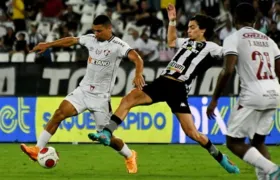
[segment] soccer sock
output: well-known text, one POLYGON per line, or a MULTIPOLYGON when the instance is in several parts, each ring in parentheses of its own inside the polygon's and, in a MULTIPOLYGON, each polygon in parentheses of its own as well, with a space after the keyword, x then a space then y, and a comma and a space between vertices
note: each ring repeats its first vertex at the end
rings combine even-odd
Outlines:
POLYGON ((109 124, 106 125, 104 129, 105 130, 109 131, 111 134, 113 133, 122 122, 122 120, 120 118, 113 114, 111 117, 111 121, 110 119, 109 124))
POLYGON ((120 154, 126 158, 128 158, 132 156, 132 152, 125 143, 123 147, 119 152, 120 154))
POLYGON ((43 131, 40 135, 37 142, 36 146, 40 148, 40 149, 44 148, 49 141, 52 135, 48 132, 45 130, 43 130, 43 131))
POLYGON ((256 176, 257 176, 257 180, 267 180, 268 179, 267 176, 263 170, 259 168, 255 168, 256 176))
POLYGON ((268 174, 273 172, 277 170, 278 168, 278 166, 269 160, 264 157, 255 147, 251 147, 245 154, 243 157, 243 160, 248 163, 254 166, 263 170, 265 174, 268 174))
POLYGON ((223 158, 223 156, 221 152, 214 146, 210 140, 208 140, 208 142, 205 146, 201 146, 208 150, 209 153, 219 162, 221 162, 223 158))

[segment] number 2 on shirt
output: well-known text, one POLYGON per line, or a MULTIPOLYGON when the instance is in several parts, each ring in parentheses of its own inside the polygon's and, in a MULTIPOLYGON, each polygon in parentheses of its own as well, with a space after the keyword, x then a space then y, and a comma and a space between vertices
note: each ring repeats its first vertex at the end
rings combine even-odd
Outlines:
POLYGON ((251 56, 253 61, 257 61, 257 57, 258 57, 260 61, 256 76, 258 80, 273 79, 274 79, 271 69, 270 58, 269 59, 269 54, 268 52, 264 52, 262 53, 258 51, 254 51, 251 56), (263 71, 263 68, 265 68, 265 71, 263 71))

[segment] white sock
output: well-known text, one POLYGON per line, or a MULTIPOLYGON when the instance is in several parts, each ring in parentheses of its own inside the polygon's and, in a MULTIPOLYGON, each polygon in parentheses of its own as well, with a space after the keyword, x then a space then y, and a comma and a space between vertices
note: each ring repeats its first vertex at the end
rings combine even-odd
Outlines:
POLYGON ((40 135, 37 142, 36 147, 37 145, 40 149, 44 148, 49 141, 52 135, 48 132, 45 130, 43 130, 43 131, 40 135))
POLYGON ((268 180, 267 174, 265 174, 265 173, 262 169, 258 168, 255 168, 256 176, 257 176, 257 180, 268 180))
POLYGON ((252 165, 255 167, 259 168, 263 170, 265 174, 268 174, 273 172, 277 170, 278 168, 278 166, 269 160, 264 157, 256 148, 252 147, 244 154, 243 160, 252 165))
POLYGON ((128 158, 132 156, 132 152, 125 143, 123 147, 121 150, 122 151, 119 151, 120 154, 126 158, 128 158))

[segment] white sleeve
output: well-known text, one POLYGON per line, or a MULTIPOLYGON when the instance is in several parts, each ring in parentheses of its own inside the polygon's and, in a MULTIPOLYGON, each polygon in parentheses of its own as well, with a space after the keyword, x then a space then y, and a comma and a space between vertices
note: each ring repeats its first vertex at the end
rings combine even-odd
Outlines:
POLYGON ((232 54, 230 55, 237 55, 238 57, 238 50, 237 52, 238 42, 238 38, 234 35, 236 34, 234 34, 229 36, 224 40, 223 45, 223 54, 224 56, 232 54))
POLYGON ((121 57, 127 57, 128 54, 131 49, 132 51, 132 48, 128 45, 129 44, 125 42, 121 40, 120 39, 119 54, 121 57))
POLYGON ((280 51, 276 43, 272 40, 271 40, 273 44, 273 50, 274 56, 274 60, 280 60, 280 51))
POLYGON ((88 35, 83 35, 79 37, 79 44, 84 45, 82 46, 86 46, 87 42, 89 42, 93 36, 94 37, 96 36, 93 34, 86 34, 88 35))
POLYGON ((224 59, 222 58, 223 56, 223 47, 220 46, 214 43, 212 44, 214 44, 213 47, 213 48, 210 52, 211 56, 220 60, 224 59))
POLYGON ((176 38, 176 45, 174 45, 178 48, 182 48, 181 47, 187 39, 183 38, 176 38))

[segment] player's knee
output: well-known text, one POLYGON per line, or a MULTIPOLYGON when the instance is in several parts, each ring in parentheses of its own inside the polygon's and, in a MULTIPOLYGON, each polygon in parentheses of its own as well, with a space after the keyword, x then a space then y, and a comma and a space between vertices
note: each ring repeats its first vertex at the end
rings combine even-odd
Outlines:
POLYGON ((65 113, 60 109, 57 109, 55 112, 53 119, 54 121, 58 121, 59 122, 65 119, 66 117, 65 113))

